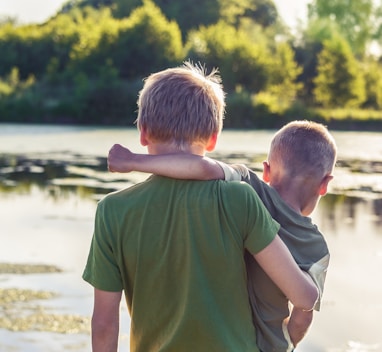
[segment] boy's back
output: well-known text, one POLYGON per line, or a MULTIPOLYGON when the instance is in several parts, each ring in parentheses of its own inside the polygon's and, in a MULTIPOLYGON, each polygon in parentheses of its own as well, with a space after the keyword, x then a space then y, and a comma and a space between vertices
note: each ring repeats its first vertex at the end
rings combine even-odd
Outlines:
MULTIPOLYGON (((254 331, 248 301, 248 295, 243 280, 245 265, 243 258, 243 245, 255 254, 271 243, 279 227, 264 209, 250 185, 220 181, 201 182, 176 180, 157 176, 153 176, 143 183, 108 196, 98 206, 96 231, 94 235, 93 248, 98 259, 97 270, 85 271, 84 278, 101 290, 116 291, 124 289, 131 317, 131 351, 200 351, 200 341, 205 351, 257 351, 254 331), (172 296, 171 304, 164 306, 160 303, 166 301, 172 296), (167 324, 170 316, 174 323, 167 324)), ((86 268, 92 268, 91 257, 86 268)))

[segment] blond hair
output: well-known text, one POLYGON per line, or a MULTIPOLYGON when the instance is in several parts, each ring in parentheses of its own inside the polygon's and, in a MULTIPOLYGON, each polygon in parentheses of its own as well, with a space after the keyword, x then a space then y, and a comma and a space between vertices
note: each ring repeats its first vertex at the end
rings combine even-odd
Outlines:
POLYGON ((225 105, 225 96, 220 77, 215 69, 208 75, 204 67, 186 62, 180 67, 167 69, 151 75, 146 80, 143 88, 140 93, 138 101, 138 113, 137 124, 139 129, 145 129, 150 138, 158 142, 173 142, 180 148, 195 142, 207 142, 214 133, 220 133, 222 128, 225 105))
POLYGON ((279 163, 283 168, 289 177, 297 177, 303 175, 307 177, 313 177, 317 179, 324 177, 332 172, 336 161, 337 149, 334 139, 325 126, 319 123, 303 120, 305 121, 294 121, 287 124, 277 132, 272 140, 268 159, 270 163, 279 163))

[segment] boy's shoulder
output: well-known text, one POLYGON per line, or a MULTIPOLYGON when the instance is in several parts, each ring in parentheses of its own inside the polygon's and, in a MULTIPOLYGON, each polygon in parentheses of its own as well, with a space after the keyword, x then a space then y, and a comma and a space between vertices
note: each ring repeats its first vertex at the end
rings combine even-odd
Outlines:
POLYGON ((230 181, 243 181, 247 183, 253 187, 257 191, 255 192, 261 193, 265 192, 266 193, 270 192, 272 188, 266 183, 259 178, 255 171, 243 164, 235 164, 229 165, 219 162, 219 163, 223 170, 225 175, 225 180, 230 181))
POLYGON ((243 212, 243 206, 247 209, 252 209, 252 211, 259 208, 263 208, 264 205, 255 189, 250 185, 243 181, 235 181, 215 180, 218 184, 219 191, 219 198, 229 207, 237 207, 241 209, 241 212, 243 212))
POLYGON ((110 192, 106 194, 99 200, 98 205, 108 206, 119 202, 126 202, 126 197, 130 198, 135 195, 139 195, 150 183, 150 179, 153 177, 151 176, 144 180, 136 183, 130 182, 125 182, 121 183, 121 188, 110 192))
POLYGON ((235 164, 229 165, 223 162, 216 160, 217 164, 220 166, 224 173, 224 179, 227 181, 241 181, 246 177, 247 177, 249 169, 243 164, 235 164))

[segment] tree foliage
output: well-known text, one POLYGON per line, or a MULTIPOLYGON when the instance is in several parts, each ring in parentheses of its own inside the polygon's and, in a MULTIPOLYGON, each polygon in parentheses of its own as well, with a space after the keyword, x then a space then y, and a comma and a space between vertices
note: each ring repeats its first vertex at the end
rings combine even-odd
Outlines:
POLYGON ((209 69, 215 67, 220 70, 227 96, 227 125, 234 127, 265 127, 270 123, 274 125, 282 121, 281 115, 293 117, 297 113, 304 117, 303 107, 361 107, 373 109, 382 107, 382 69, 379 61, 368 56, 365 48, 381 40, 382 6, 370 13, 370 1, 350 2, 347 8, 344 0, 314 0, 311 5, 309 21, 295 37, 283 27, 273 0, 187 0, 179 1, 157 0, 69 0, 57 14, 44 23, 33 25, 19 25, 13 20, 0 20, 0 119, 18 121, 29 119, 33 121, 95 123, 127 121, 132 124, 135 119, 136 99, 144 78, 151 73, 170 66, 179 65, 186 60, 199 61, 209 69))
POLYGON ((363 104, 363 107, 370 109, 382 109, 382 67, 381 63, 371 57, 370 59, 365 62, 363 68, 365 83, 366 95, 366 99, 363 104))
POLYGON ((305 29, 302 33, 302 39, 300 43, 294 47, 297 64, 303 69, 299 77, 298 81, 302 83, 303 87, 299 92, 300 97, 305 101, 311 103, 314 101, 313 92, 315 85, 314 80, 317 75, 318 54, 322 51, 324 41, 330 41, 334 38, 340 36, 337 24, 327 19, 318 19, 310 21, 305 29))
MULTIPOLYGON (((153 0, 167 18, 177 22, 185 39, 190 30, 197 29, 201 26, 209 26, 215 24, 221 20, 237 28, 243 20, 249 19, 263 26, 264 28, 273 25, 278 19, 277 11, 272 0, 185 0, 179 1, 157 0, 153 0)), ((114 13, 119 18, 128 16, 136 8, 142 5, 143 0, 115 0, 114 13)))
POLYGON ((375 29, 373 29, 372 15, 374 11, 373 0, 359 0, 355 1, 343 0, 333 0, 329 1, 325 0, 314 0, 309 6, 309 11, 308 11, 310 20, 321 19, 327 19, 337 24, 339 29, 350 45, 354 53, 360 55, 364 53, 368 43, 372 40, 375 29))
POLYGON ((184 56, 183 46, 180 29, 177 23, 173 21, 168 21, 159 8, 152 1, 145 1, 143 6, 133 11, 124 24, 120 31, 118 38, 112 44, 109 52, 113 53, 113 60, 116 66, 119 70, 122 78, 142 77, 154 71, 179 63, 183 60, 184 56))
POLYGON ((278 14, 274 3, 270 0, 219 0, 219 5, 220 9, 219 14, 219 18, 225 22, 232 25, 237 28, 239 28, 241 23, 246 20, 249 20, 260 25, 264 28, 274 25, 278 19, 278 14))
POLYGON ((323 50, 319 53, 318 60, 317 75, 314 80, 315 86, 314 92, 316 101, 326 107, 358 107, 365 99, 365 88, 362 74, 359 65, 355 59, 347 42, 341 38, 337 38, 332 40, 324 42, 323 50))
POLYGON ((380 46, 382 46, 382 3, 378 3, 380 4, 374 9, 372 16, 371 21, 373 24, 374 30, 372 39, 380 46))
POLYGON ((188 48, 188 55, 192 60, 202 62, 211 67, 218 67, 220 71, 224 84, 226 91, 233 91, 239 87, 245 87, 249 90, 255 92, 265 89, 268 83, 269 75, 269 56, 266 47, 262 45, 249 40, 247 33, 228 25, 222 21, 216 24, 206 27, 202 27, 197 31, 192 32, 189 37, 188 48))
POLYGON ((272 54, 273 60, 271 68, 269 69, 270 75, 270 82, 268 90, 272 95, 278 97, 278 106, 282 108, 287 108, 294 100, 302 88, 302 83, 296 81, 302 70, 295 60, 293 51, 289 44, 285 43, 279 43, 276 47, 273 56, 272 54))
MULTIPOLYGON (((196 28, 201 25, 208 25, 217 22, 219 18, 219 7, 218 0, 208 0, 210 1, 196 0, 170 1, 165 0, 152 0, 155 4, 169 20, 175 21, 179 25, 184 39, 188 31, 193 28, 196 28)), ((122 18, 130 15, 132 11, 143 4, 144 0, 115 0, 116 5, 114 9, 114 13, 117 17, 122 18)))
POLYGON ((180 62, 183 57, 183 48, 179 26, 174 22, 169 22, 164 16, 156 5, 147 0, 144 5, 136 9, 126 19, 116 19, 112 17, 109 8, 99 11, 97 16, 86 16, 78 20, 79 24, 78 39, 74 44, 70 53, 71 65, 72 70, 86 72, 91 75, 96 73, 100 64, 102 65, 108 62, 112 62, 122 78, 128 78, 143 77, 151 72, 180 62))

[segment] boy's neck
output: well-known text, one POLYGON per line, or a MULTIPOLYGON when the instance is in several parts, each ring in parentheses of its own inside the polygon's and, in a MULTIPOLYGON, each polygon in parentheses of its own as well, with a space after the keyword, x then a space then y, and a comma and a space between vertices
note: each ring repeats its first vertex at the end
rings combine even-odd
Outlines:
POLYGON ((312 212, 317 204, 319 197, 315 194, 311 194, 311 192, 307 192, 301 185, 291 182, 284 187, 281 183, 277 185, 270 183, 270 187, 271 186, 275 189, 286 204, 299 214, 303 216, 309 216, 312 212))
POLYGON ((191 154, 203 156, 206 154, 206 149, 204 145, 198 143, 192 144, 184 145, 180 147, 174 143, 151 143, 147 145, 147 149, 149 154, 157 155, 164 154, 191 154))
POLYGON ((283 187, 275 186, 271 184, 271 185, 277 192, 283 200, 290 207, 298 213, 301 214, 301 206, 298 201, 294 196, 290 190, 289 188, 288 190, 281 188, 283 187))

